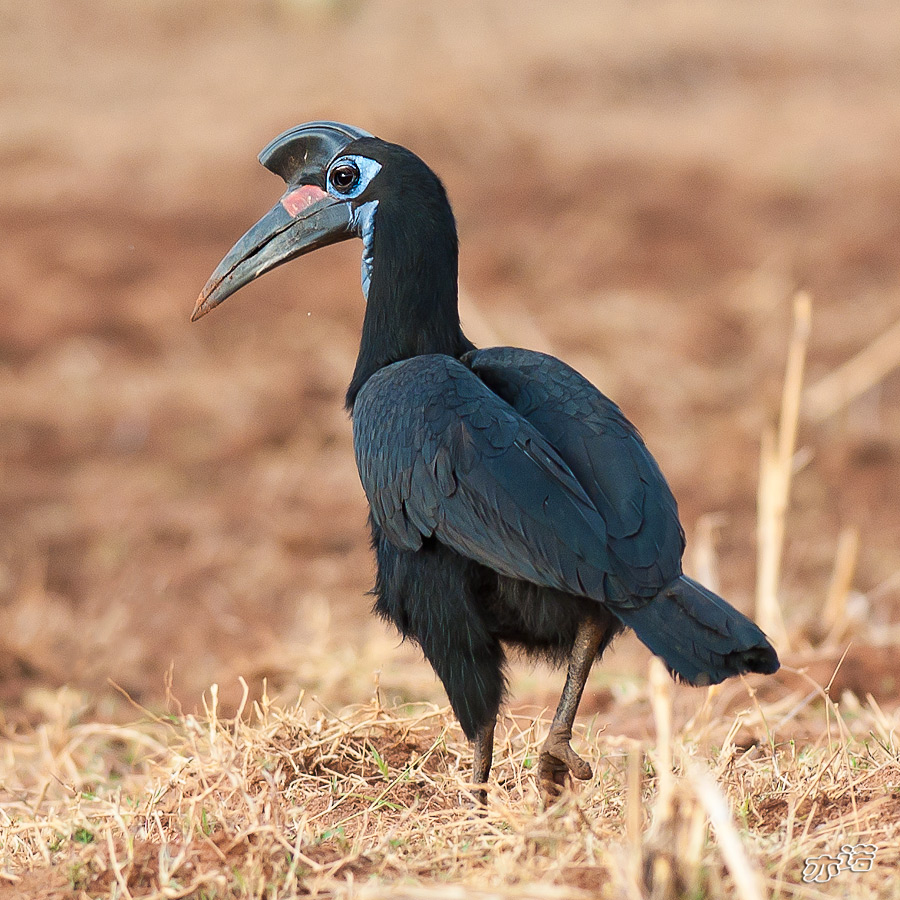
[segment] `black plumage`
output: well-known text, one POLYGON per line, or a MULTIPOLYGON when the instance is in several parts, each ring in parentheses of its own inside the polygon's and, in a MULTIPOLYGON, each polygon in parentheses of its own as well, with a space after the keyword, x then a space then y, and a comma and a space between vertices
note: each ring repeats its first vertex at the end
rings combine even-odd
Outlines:
POLYGON ((454 219, 442 185, 432 171, 410 151, 337 123, 309 123, 278 137, 260 156, 289 186, 280 204, 244 236, 218 268, 198 300, 196 318, 251 279, 292 257, 343 238, 361 236, 364 243, 363 281, 367 304, 358 359, 347 394, 359 474, 370 505, 370 524, 377 565, 375 610, 421 647, 445 687, 453 710, 475 748, 475 782, 487 781, 494 723, 505 692, 505 648, 509 645, 569 667, 566 686, 539 763, 542 788, 554 796, 569 775, 588 778, 591 770, 570 748, 571 729, 589 669, 615 635, 628 626, 678 676, 693 684, 712 684, 744 671, 773 672, 779 667, 776 654, 758 627, 720 598, 681 573, 684 538, 672 492, 636 429, 615 405, 577 372, 551 356, 516 348, 477 349, 463 336, 457 310, 457 239, 454 219))

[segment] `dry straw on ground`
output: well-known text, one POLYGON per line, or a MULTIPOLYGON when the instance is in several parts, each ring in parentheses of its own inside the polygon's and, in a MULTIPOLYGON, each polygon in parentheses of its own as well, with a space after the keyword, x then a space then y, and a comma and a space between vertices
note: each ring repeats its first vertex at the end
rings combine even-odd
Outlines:
POLYGON ((0 777, 3 783, 1 896, 33 896, 51 883, 59 896, 162 897, 583 897, 598 893, 615 897, 733 896, 755 900, 775 890, 783 896, 819 897, 836 889, 848 897, 897 897, 892 871, 900 861, 900 716, 848 695, 839 707, 815 684, 763 705, 745 683, 740 713, 727 711, 721 692, 713 692, 701 717, 673 728, 672 683, 653 671, 649 690, 630 702, 653 706, 655 725, 645 740, 616 738, 589 721, 578 729, 577 744, 595 766, 594 778, 550 810, 540 807, 531 770, 546 723, 508 716, 501 723, 488 811, 480 816, 466 805, 469 751, 447 710, 428 705, 386 710, 378 700, 336 713, 277 708, 265 699, 232 720, 218 718, 214 690, 205 717, 149 718, 127 728, 80 723, 63 693, 52 718, 28 739, 5 741, 0 777), (803 884, 804 859, 837 853, 845 843, 877 846, 876 864, 869 872, 841 871, 829 886, 803 884), (794 741, 791 734, 816 734, 815 740, 794 741))

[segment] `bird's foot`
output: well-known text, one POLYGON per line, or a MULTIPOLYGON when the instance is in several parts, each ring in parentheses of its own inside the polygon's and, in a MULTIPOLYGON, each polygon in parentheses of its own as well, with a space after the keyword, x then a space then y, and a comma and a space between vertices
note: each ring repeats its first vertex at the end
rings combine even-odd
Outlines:
POLYGON ((557 800, 566 785, 567 774, 578 780, 589 780, 593 773, 590 765, 573 750, 570 743, 572 733, 561 725, 557 727, 554 722, 544 743, 539 757, 538 774, 542 797, 547 804, 557 800))
POLYGON ((473 811, 483 816, 487 810, 487 789, 484 787, 479 787, 469 792, 465 805, 473 811))

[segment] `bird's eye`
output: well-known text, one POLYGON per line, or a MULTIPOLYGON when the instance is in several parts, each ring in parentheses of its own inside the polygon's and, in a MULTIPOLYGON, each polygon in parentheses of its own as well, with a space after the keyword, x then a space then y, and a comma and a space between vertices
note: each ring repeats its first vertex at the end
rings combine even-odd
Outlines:
POLYGON ((332 169, 329 176, 332 186, 340 193, 347 193, 353 189, 359 180, 360 174, 359 170, 355 164, 349 162, 340 164, 332 169))

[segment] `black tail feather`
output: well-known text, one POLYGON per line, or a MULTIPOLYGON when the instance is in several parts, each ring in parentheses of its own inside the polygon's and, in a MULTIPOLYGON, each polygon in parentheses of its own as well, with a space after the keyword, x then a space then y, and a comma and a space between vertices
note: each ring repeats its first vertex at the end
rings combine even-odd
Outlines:
POLYGON ((637 609, 616 609, 615 613, 653 653, 662 658, 671 672, 692 685, 716 684, 731 676, 749 672, 770 674, 778 670, 780 664, 776 652, 760 629, 751 621, 721 598, 692 579, 683 575, 671 583, 650 602, 637 609))

